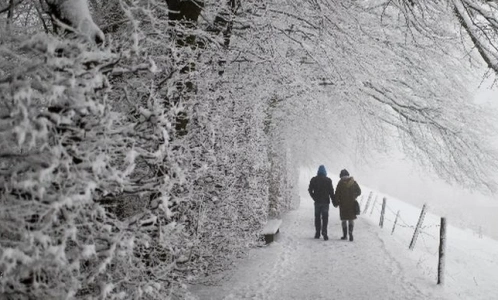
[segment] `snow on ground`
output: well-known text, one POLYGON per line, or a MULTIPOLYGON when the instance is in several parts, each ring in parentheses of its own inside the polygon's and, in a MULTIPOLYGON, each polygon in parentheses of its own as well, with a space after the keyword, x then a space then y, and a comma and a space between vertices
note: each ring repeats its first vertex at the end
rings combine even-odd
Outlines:
MULTIPOLYGON (((200 299, 354 299, 498 299, 498 242, 485 237, 480 238, 471 232, 448 227, 448 238, 445 286, 437 286, 437 261, 439 226, 439 218, 430 214, 426 216, 423 230, 413 251, 407 250, 421 209, 394 199, 388 199, 384 228, 379 228, 378 223, 382 194, 374 194, 369 210, 355 221, 355 242, 339 240, 342 233, 337 209, 331 206, 329 222, 329 241, 314 239, 313 204, 302 183, 301 207, 286 214, 275 242, 265 247, 250 250, 247 256, 239 261, 235 269, 227 272, 224 280, 213 286, 194 285, 192 292, 200 299), (390 235, 396 210, 400 210, 400 218, 394 234, 390 235), (377 204, 373 206, 375 195, 379 196, 377 204)), ((363 209, 370 190, 364 187, 363 209)))
MULTIPOLYGON (((451 225, 452 220, 447 218, 447 234, 445 280, 444 292, 448 299, 481 299, 485 300, 498 299, 498 241, 485 236, 480 237, 478 233, 468 230, 459 229, 451 225)), ((373 210, 369 209, 367 213, 361 216, 375 226, 379 223, 382 198, 386 197, 387 205, 384 228, 377 231, 380 239, 390 244, 390 252, 395 253, 396 260, 404 260, 405 272, 412 271, 417 272, 433 282, 437 282, 437 273, 440 221, 440 217, 430 213, 430 207, 423 224, 423 228, 413 251, 407 250, 412 238, 415 226, 420 215, 421 209, 388 196, 372 191, 379 198, 373 210), (396 212, 400 210, 400 216, 393 236, 391 234, 396 212)), ((362 188, 365 192, 363 206, 365 207, 369 190, 362 188)))

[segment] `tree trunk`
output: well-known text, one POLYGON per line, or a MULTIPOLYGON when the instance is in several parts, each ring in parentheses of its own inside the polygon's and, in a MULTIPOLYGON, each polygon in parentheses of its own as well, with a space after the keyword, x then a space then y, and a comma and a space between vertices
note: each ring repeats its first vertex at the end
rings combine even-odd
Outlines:
MULTIPOLYGON (((198 18, 204 6, 204 2, 201 0, 190 0, 186 1, 176 0, 166 0, 168 7, 169 11, 168 15, 171 25, 175 27, 178 23, 189 29, 195 28, 197 25, 198 18)), ((178 33, 177 42, 179 46, 189 46, 193 47, 197 46, 196 43, 196 39, 195 35, 188 35, 184 37, 182 34, 178 33)))
MULTIPOLYGON (((191 0, 187 1, 175 0, 166 0, 169 11, 168 15, 171 27, 183 27, 187 30, 194 29, 197 25, 198 18, 204 6, 204 2, 201 0, 191 0)), ((197 39, 194 34, 189 34, 185 35, 182 30, 176 30, 177 37, 176 42, 179 47, 188 47, 195 49, 199 47, 203 48, 203 43, 197 39)), ((185 112, 180 112, 177 116, 175 127, 178 136, 183 136, 187 134, 187 128, 189 118, 185 112)), ((192 81, 188 80, 185 81, 177 82, 177 88, 180 95, 192 93, 195 93, 196 87, 192 81)), ((194 71, 196 67, 194 63, 188 63, 180 71, 181 74, 187 74, 194 71)), ((174 99, 173 102, 178 102, 182 99, 174 99)))

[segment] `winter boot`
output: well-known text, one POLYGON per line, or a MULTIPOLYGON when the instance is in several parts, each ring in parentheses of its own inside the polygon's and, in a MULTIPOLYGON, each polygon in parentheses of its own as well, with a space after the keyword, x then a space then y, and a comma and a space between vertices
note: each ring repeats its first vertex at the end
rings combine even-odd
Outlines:
POLYGON ((344 222, 342 225, 343 237, 342 235, 341 240, 346 240, 347 238, 347 226, 344 222))
POLYGON ((319 239, 320 238, 320 234, 318 233, 316 233, 314 237, 315 239, 319 239))
POLYGON ((354 226, 353 224, 349 224, 349 241, 353 241, 353 232, 354 226))
POLYGON ((324 240, 327 241, 328 240, 328 236, 327 235, 323 235, 324 240))

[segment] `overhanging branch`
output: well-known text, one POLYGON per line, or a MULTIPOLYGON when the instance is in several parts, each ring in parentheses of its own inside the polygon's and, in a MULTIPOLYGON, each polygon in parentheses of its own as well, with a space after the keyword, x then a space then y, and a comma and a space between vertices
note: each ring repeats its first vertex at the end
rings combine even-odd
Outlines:
POLYGON ((472 42, 483 59, 488 67, 498 74, 498 64, 494 60, 492 56, 486 48, 487 48, 480 40, 473 30, 473 26, 477 26, 471 22, 472 21, 468 13, 465 9, 464 4, 459 0, 453 0, 454 5, 453 10, 460 24, 465 30, 469 36, 472 42))

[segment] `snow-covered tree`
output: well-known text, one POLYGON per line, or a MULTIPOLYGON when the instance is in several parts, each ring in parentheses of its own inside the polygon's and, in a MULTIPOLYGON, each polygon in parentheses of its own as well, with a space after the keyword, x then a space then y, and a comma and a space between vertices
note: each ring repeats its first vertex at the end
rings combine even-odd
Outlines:
MULTIPOLYGON (((271 58, 275 62, 267 67, 282 76, 260 80, 274 85, 284 84, 289 95, 283 108, 288 117, 284 126, 293 126, 292 136, 304 145, 320 145, 314 149, 327 149, 330 153, 355 152, 360 148, 382 148, 386 145, 398 144, 408 156, 419 161, 447 180, 474 187, 494 188, 490 178, 495 166, 495 155, 486 140, 493 128, 487 122, 492 118, 483 109, 473 105, 469 91, 472 84, 478 80, 479 74, 465 58, 467 54, 458 23, 451 12, 437 16, 438 27, 433 27, 432 33, 411 29, 410 24, 399 19, 399 11, 393 6, 380 5, 377 1, 276 1, 263 7, 266 19, 276 20, 270 24, 262 22, 264 27, 257 32, 266 45, 259 44, 252 50, 262 57, 261 62, 271 58)), ((249 54, 242 58, 251 62, 256 62, 249 54)), ((390 4, 394 1, 386 1, 380 4, 390 4)))
POLYGON ((473 71, 460 57, 462 45, 453 15, 439 14, 440 25, 431 34, 408 27, 418 18, 398 19, 399 7, 366 1, 157 1, 151 0, 119 1, 47 0, 40 5, 37 1, 0 1, 0 267, 1 297, 17 299, 80 298, 139 299, 185 298, 185 283, 205 278, 229 267, 233 259, 258 242, 260 227, 267 220, 297 206, 297 172, 299 165, 311 161, 318 154, 346 153, 399 141, 409 155, 426 163, 448 179, 487 186, 486 171, 495 165, 483 139, 484 113, 470 103, 466 88, 473 71))
POLYGON ((454 0, 445 2, 441 2, 424 0, 399 0, 397 1, 378 1, 377 5, 381 5, 385 8, 396 8, 397 12, 402 16, 404 22, 409 29, 429 35, 440 36, 438 30, 442 26, 441 17, 446 20, 449 17, 455 19, 461 27, 462 34, 470 39, 472 47, 468 47, 468 51, 475 50, 488 68, 493 72, 498 73, 498 52, 496 39, 498 35, 498 2, 491 0, 454 0))

